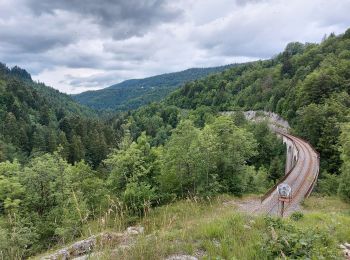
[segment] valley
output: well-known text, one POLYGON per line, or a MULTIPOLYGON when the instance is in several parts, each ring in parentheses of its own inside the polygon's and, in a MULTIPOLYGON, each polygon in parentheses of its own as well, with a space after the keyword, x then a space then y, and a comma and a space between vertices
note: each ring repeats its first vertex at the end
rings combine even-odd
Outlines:
POLYGON ((350 29, 337 35, 331 33, 319 43, 290 42, 282 52, 269 59, 206 69, 191 69, 178 73, 161 75, 140 80, 130 80, 103 90, 81 94, 82 99, 62 93, 37 81, 24 69, 0 64, 0 259, 16 259, 39 258, 58 259, 65 256, 51 256, 59 251, 69 255, 64 259, 89 259, 89 254, 95 254, 91 259, 174 259, 178 256, 187 256, 199 259, 272 259, 280 258, 337 259, 344 256, 338 245, 349 243, 350 159, 350 73, 350 29), (292 195, 286 202, 282 219, 277 186, 286 182, 292 189, 292 195), (76 248, 85 238, 94 249, 81 252, 76 248))

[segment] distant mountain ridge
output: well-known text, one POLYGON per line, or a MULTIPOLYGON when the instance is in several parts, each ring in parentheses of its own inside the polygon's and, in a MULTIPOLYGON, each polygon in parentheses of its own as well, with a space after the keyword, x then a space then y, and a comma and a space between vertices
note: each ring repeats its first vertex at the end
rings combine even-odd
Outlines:
POLYGON ((218 73, 238 65, 237 63, 223 66, 204 68, 193 68, 178 72, 162 74, 142 79, 130 79, 103 89, 94 91, 89 91, 71 96, 78 102, 94 109, 98 109, 103 110, 103 109, 124 110, 135 109, 150 102, 159 101, 175 89, 187 82, 196 80, 207 76, 210 74, 218 73))
POLYGON ((31 92, 34 90, 40 95, 40 98, 44 98, 47 105, 55 109, 62 109, 66 110, 66 113, 69 113, 82 116, 91 116, 96 113, 91 109, 76 102, 70 95, 63 93, 58 90, 44 84, 44 83, 33 81, 31 75, 26 70, 21 68, 17 66, 10 68, 6 66, 6 64, 0 62, 0 82, 5 81, 7 82, 11 79, 20 81, 21 88, 24 88, 31 92))

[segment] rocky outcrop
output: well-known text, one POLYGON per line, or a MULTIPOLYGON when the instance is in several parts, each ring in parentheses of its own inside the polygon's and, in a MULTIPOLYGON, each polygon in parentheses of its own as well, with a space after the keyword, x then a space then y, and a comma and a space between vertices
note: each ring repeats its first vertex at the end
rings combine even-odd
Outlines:
POLYGON ((251 111, 245 111, 244 113, 245 117, 247 120, 256 122, 267 121, 269 126, 271 130, 276 131, 280 131, 288 133, 290 129, 289 123, 277 114, 272 112, 262 111, 255 111, 249 110, 251 111))
MULTIPOLYGON (((243 113, 247 121, 248 120, 254 122, 260 122, 267 121, 269 128, 273 131, 278 131, 288 133, 290 129, 290 127, 289 123, 276 113, 264 111, 256 111, 251 110, 247 111, 244 111, 243 113)), ((220 114, 228 116, 238 113, 234 111, 225 111, 220 113, 220 114)))
POLYGON ((95 249, 102 248, 108 245, 113 245, 116 249, 127 248, 134 242, 134 237, 143 233, 145 228, 139 226, 137 227, 128 227, 126 231, 122 233, 106 232, 98 234, 77 242, 65 248, 59 250, 52 254, 45 256, 40 259, 45 260, 68 260, 72 259, 81 260, 88 259, 99 254, 98 252, 93 252, 95 249))
POLYGON ((340 247, 342 249, 344 257, 346 258, 344 259, 350 260, 350 244, 348 243, 343 243, 345 244, 341 244, 340 247))

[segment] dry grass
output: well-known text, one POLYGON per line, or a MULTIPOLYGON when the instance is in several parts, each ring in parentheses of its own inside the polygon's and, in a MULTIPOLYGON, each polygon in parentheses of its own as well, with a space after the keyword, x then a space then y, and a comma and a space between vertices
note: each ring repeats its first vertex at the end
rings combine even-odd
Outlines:
POLYGON ((341 200, 337 197, 330 197, 314 196, 310 196, 303 204, 303 206, 307 212, 316 212, 331 213, 350 214, 350 204, 348 204, 341 200))
MULTIPOLYGON (((98 259, 163 259, 170 255, 177 254, 186 254, 196 256, 200 259, 269 259, 262 249, 262 245, 266 239, 267 234, 270 230, 263 216, 253 216, 238 211, 236 206, 254 198, 250 197, 242 199, 238 199, 231 196, 223 195, 212 199, 202 200, 194 198, 181 201, 150 210, 143 218, 137 221, 139 225, 145 227, 145 233, 135 239, 135 243, 126 249, 117 251, 118 245, 110 245, 99 249, 98 259)), ((312 197, 304 202, 305 211, 304 215, 300 220, 284 219, 283 223, 292 225, 302 230, 314 229, 329 234, 336 244, 350 240, 350 205, 342 202, 337 198, 330 197, 326 198, 318 197, 312 197)), ((124 219, 110 219, 106 229, 118 231, 128 222, 124 219), (117 225, 113 229, 113 221, 117 225)), ((90 230, 101 231, 101 225, 95 221, 94 225, 90 225, 90 230)), ((118 217, 124 218, 121 212, 118 217)), ((96 255, 90 259, 97 259, 96 255)))

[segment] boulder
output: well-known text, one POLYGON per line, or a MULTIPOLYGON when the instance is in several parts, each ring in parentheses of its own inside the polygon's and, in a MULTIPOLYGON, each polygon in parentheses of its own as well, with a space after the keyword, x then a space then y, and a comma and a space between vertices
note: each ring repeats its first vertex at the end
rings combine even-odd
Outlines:
POLYGON ((133 235, 139 235, 143 233, 144 233, 144 228, 140 226, 131 226, 133 227, 128 227, 126 232, 128 233, 126 234, 133 235))
POLYGON ((133 236, 142 234, 144 232, 144 228, 140 226, 136 226, 134 227, 128 227, 126 231, 122 233, 106 232, 101 233, 97 235, 92 236, 88 238, 77 242, 52 254, 41 258, 43 260, 62 260, 77 259, 81 260, 88 259, 93 255, 97 255, 99 253, 91 253, 95 247, 104 246, 111 243, 115 243, 116 246, 128 248, 132 243, 134 239, 133 236))

